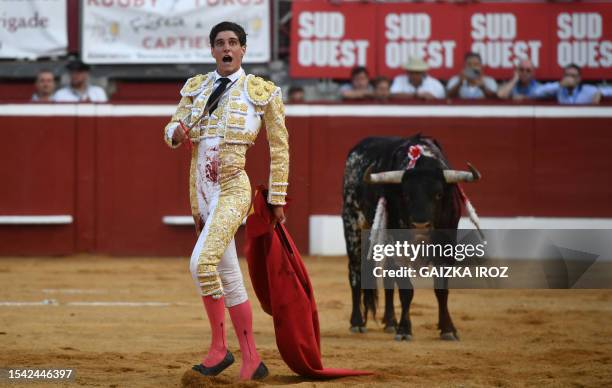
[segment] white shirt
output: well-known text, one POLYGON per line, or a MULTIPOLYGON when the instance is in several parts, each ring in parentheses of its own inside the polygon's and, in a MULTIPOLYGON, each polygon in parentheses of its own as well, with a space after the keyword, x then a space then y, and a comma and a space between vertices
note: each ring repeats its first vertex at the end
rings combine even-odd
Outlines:
POLYGON ((241 66, 237 71, 225 77, 221 75, 215 70, 213 73, 214 84, 213 85, 213 92, 219 84, 219 79, 222 78, 230 78, 230 83, 226 86, 229 87, 229 85, 237 80, 245 73, 241 66))
MULTIPOLYGON (((465 79, 460 87, 458 97, 464 99, 482 99, 486 97, 482 89, 478 86, 470 85, 465 79)), ((484 75, 483 80, 484 86, 492 92, 496 92, 498 88, 497 82, 492 78, 484 75)), ((460 76, 453 76, 448 82, 447 87, 448 91, 458 84, 460 80, 460 76)))
MULTIPOLYGON (((436 79, 426 75, 420 86, 416 89, 416 93, 429 93, 439 100, 445 98, 445 90, 442 84, 436 79)), ((392 94, 401 93, 411 94, 415 93, 415 88, 409 81, 408 75, 404 74, 395 77, 392 84, 390 91, 392 94)))
POLYGON ((57 91, 56 92, 53 97, 53 100, 57 102, 107 102, 108 100, 106 93, 103 88, 93 85, 88 85, 86 91, 82 94, 78 91, 69 86, 63 88, 57 91))
MULTIPOLYGON (((36 93, 34 93, 31 98, 31 101, 36 102, 42 102, 39 95, 36 93)), ((55 102, 54 95, 53 93, 49 98, 49 101, 46 102, 55 102)))

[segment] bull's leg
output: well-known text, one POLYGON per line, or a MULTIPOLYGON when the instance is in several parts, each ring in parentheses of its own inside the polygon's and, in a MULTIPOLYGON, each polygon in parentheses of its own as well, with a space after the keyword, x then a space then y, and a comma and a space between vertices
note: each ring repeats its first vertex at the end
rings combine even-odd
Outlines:
POLYGON ((438 327, 440 331, 440 337, 442 340, 455 341, 460 340, 456 329, 452 321, 448 308, 448 298, 449 292, 448 287, 448 279, 435 278, 434 280, 435 294, 438 302, 439 316, 438 327))
POLYGON ((410 305, 412 301, 414 294, 414 288, 400 288, 399 293, 402 311, 401 312, 400 321, 396 331, 395 340, 400 341, 404 340, 409 341, 412 339, 412 331, 410 317, 410 305))
POLYGON ((355 273, 350 267, 349 269, 349 277, 351 289, 352 299, 352 311, 350 321, 351 326, 350 330, 355 333, 364 333, 367 331, 361 310, 361 287, 360 274, 355 273))
POLYGON ((350 328, 352 332, 361 333, 366 331, 364 318, 362 313, 361 304, 361 298, 362 294, 361 285, 361 230, 359 224, 359 215, 357 210, 346 204, 355 202, 345 199, 345 205, 343 209, 343 219, 345 236, 349 261, 348 263, 349 283, 351 288, 352 304, 352 311, 350 319, 350 328))
POLYGON ((385 291, 385 310, 383 318, 383 323, 385 324, 384 331, 386 332, 391 333, 396 332, 397 322, 394 310, 394 303, 393 299, 394 295, 394 282, 386 276, 383 280, 385 291))

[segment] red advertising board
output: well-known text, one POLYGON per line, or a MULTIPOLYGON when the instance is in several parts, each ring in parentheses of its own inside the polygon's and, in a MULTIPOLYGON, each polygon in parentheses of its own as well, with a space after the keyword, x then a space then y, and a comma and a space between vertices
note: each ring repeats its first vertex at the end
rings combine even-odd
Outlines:
POLYGON ((291 29, 291 76, 298 78, 349 78, 351 69, 356 66, 366 66, 373 75, 376 71, 376 50, 374 38, 377 30, 374 16, 376 9, 375 4, 354 4, 332 5, 325 1, 310 1, 306 2, 294 2, 292 7, 293 17, 291 29))
POLYGON ((612 79, 612 3, 604 4, 586 4, 574 4, 570 7, 559 5, 552 7, 551 17, 552 33, 552 59, 553 65, 551 71, 556 77, 560 76, 562 67, 572 63, 582 67, 583 78, 596 79, 612 79))
POLYGON ((538 76, 547 76, 550 72, 553 63, 552 52, 552 36, 553 32, 550 26, 550 16, 552 9, 548 4, 479 4, 481 5, 467 7, 464 16, 464 20, 466 43, 465 51, 472 51, 481 54, 486 74, 498 79, 511 78, 517 61, 522 58, 530 58, 534 64, 538 76))
POLYGON ((512 2, 459 4, 377 3, 351 3, 331 4, 325 1, 294 2, 291 44, 291 76, 301 78, 348 78, 352 67, 365 64, 373 75, 395 76, 402 73, 404 65, 411 56, 419 56, 427 62, 434 77, 447 79, 461 71, 464 53, 474 51, 482 55, 486 74, 499 79, 509 78, 518 59, 528 57, 535 63, 538 79, 559 79, 564 66, 574 63, 582 67, 584 79, 612 79, 612 2, 590 2, 556 4, 546 3, 516 3, 512 2))
POLYGON ((464 30, 462 19, 457 13, 461 8, 451 4, 406 4, 382 4, 377 7, 377 29, 378 33, 372 36, 377 40, 377 66, 378 74, 390 77, 403 73, 403 67, 413 55, 419 57, 428 63, 431 76, 446 79, 455 74, 456 70, 462 61, 464 30))

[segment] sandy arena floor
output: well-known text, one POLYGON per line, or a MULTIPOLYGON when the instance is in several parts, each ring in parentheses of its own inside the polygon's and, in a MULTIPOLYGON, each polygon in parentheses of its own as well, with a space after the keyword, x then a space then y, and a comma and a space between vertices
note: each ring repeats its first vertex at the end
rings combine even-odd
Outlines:
MULTIPOLYGON (((345 258, 308 258, 306 262, 317 296, 321 325, 323 361, 326 366, 375 370, 375 376, 340 379, 324 382, 300 378, 285 366, 276 349, 271 318, 263 313, 257 301, 253 298, 256 337, 260 351, 272 374, 264 383, 238 383, 239 362, 235 364, 220 378, 195 381, 189 370, 191 365, 198 362, 208 343, 208 325, 190 277, 186 258, 115 258, 80 256, 67 258, 0 258, 0 367, 42 367, 75 368, 77 379, 62 386, 153 387, 233 385, 246 386, 267 385, 334 386, 458 386, 469 387, 492 386, 612 386, 612 290, 463 290, 451 291, 450 309, 461 336, 460 343, 440 342, 436 328, 437 308, 432 290, 417 290, 412 309, 414 341, 398 343, 377 324, 370 321, 368 334, 351 334, 348 329, 350 305, 345 258), (80 302, 152 302, 147 306, 78 304, 80 302), (52 304, 8 306, 6 302, 40 302, 45 300, 52 304)), ((239 355, 233 332, 228 332, 230 350, 239 355)), ((18 386, 3 380, 0 385, 18 386)))

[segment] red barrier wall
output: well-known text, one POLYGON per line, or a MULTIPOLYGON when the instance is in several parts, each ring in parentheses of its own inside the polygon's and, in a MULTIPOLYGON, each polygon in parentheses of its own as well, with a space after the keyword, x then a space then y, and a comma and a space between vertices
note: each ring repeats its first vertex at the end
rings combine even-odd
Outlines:
MULTIPOLYGON (((0 153, 2 157, 0 168, 0 215, 73 215, 74 223, 67 225, 33 226, 0 225, 0 255, 51 255, 90 252, 115 255, 189 255, 195 240, 193 227, 164 225, 161 218, 166 215, 189 215, 188 174, 189 156, 186 149, 171 150, 162 142, 162 130, 168 115, 137 117, 91 113, 57 117, 7 114, 9 107, 0 105, 0 153)), ((612 217, 612 158, 608 157, 612 146, 611 115, 573 118, 512 117, 393 117, 293 116, 287 118, 290 135, 291 157, 289 226, 301 251, 307 252, 309 216, 315 214, 340 214, 343 167, 348 150, 364 137, 390 135, 408 136, 418 132, 435 137, 440 141, 454 167, 462 169, 469 160, 484 174, 481 183, 464 186, 482 216, 520 216, 612 217)), ((264 132, 247 154, 247 169, 253 186, 267 182, 269 159, 265 137, 264 132)), ((376 115, 378 106, 357 107, 376 115)), ((244 238, 242 228, 237 238, 241 247, 244 238)), ((168 106, 158 106, 162 112, 168 106)))

